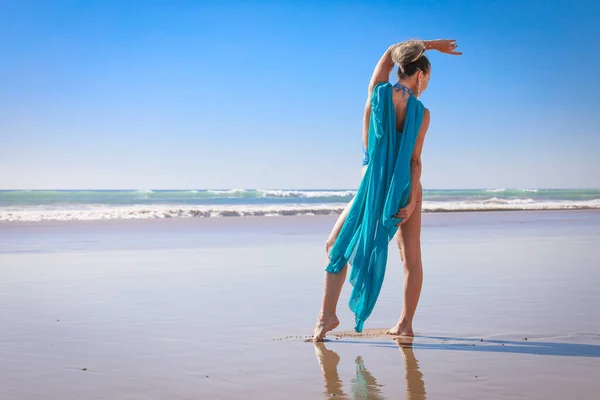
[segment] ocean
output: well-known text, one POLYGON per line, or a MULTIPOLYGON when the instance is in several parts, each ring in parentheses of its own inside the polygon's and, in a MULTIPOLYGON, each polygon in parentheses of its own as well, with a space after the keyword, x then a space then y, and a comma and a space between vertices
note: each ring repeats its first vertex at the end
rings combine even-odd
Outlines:
MULTIPOLYGON (((328 215, 340 213, 357 191, 351 190, 293 190, 225 189, 221 190, 0 190, 0 221, 88 220, 174 218, 204 218, 238 216, 251 216, 328 215)), ((600 189, 480 189, 454 190, 424 190, 423 212, 528 210, 600 209, 600 189)))

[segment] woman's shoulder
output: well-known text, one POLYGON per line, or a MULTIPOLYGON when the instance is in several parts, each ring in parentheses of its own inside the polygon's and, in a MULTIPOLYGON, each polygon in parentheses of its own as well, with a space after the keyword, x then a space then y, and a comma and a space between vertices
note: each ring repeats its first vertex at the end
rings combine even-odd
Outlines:
POLYGON ((379 99, 379 101, 392 93, 392 85, 388 82, 378 82, 373 88, 371 95, 371 102, 378 101, 379 99))
POLYGON ((392 84, 388 81, 383 81, 385 82, 380 82, 375 85, 373 89, 374 92, 378 90, 389 89, 387 88, 391 89, 392 88, 392 84))
POLYGON ((424 115, 426 114, 429 115, 429 109, 426 107, 425 107, 423 103, 419 98, 415 97, 414 97, 416 108, 422 110, 424 115))

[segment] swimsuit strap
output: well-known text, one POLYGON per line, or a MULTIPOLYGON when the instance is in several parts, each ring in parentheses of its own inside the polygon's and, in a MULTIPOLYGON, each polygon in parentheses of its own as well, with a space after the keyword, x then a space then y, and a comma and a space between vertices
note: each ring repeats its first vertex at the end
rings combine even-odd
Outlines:
POLYGON ((404 92, 405 97, 408 96, 412 95, 412 90, 404 85, 398 82, 397 83, 393 85, 393 87, 396 91, 400 91, 400 90, 404 92))

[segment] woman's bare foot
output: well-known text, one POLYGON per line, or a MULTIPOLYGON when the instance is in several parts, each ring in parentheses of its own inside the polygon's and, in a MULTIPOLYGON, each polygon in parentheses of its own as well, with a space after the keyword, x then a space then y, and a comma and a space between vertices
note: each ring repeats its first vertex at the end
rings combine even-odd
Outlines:
POLYGON ((402 336, 413 337, 414 333, 412 327, 412 323, 407 321, 400 320, 395 326, 386 332, 387 335, 402 336))
POLYGON ((322 342, 328 332, 334 329, 339 325, 339 321, 336 315, 327 317, 321 316, 318 320, 315 329, 313 337, 313 342, 322 342))

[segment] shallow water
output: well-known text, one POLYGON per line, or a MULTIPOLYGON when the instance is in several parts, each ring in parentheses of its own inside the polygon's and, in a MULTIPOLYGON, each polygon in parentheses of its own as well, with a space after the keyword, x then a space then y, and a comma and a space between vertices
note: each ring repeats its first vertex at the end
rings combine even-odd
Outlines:
MULTIPOLYGON (((596 399, 600 386, 600 322, 596 305, 600 303, 600 212, 568 212, 436 214, 424 215, 423 242, 425 284, 415 323, 417 336, 410 348, 382 336, 342 337, 317 347, 301 339, 311 333, 320 302, 324 264, 323 243, 335 217, 293 217, 244 219, 66 222, 0 225, 0 398, 30 399, 47 398, 127 399, 344 398, 514 399, 596 399)), ((394 324, 401 311, 402 270, 397 252, 392 243, 387 275, 380 299, 366 328, 387 328, 394 324)), ((345 286, 339 306, 340 330, 351 330, 354 320, 346 304, 350 288, 345 286)))

